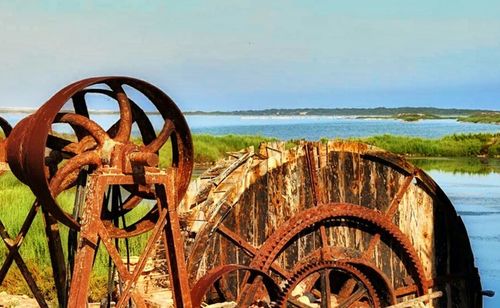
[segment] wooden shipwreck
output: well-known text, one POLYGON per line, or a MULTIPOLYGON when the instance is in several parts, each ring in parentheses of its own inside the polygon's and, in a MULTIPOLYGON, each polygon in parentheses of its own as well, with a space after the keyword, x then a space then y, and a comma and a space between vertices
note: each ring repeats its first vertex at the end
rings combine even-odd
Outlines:
POLYGON ((191 184, 180 208, 190 235, 187 241, 187 269, 195 303, 219 303, 241 307, 261 302, 283 307, 408 307, 423 305, 430 307, 480 307, 482 303, 480 282, 467 234, 462 221, 441 189, 426 173, 410 164, 401 157, 362 143, 333 141, 326 143, 303 142, 289 150, 284 143, 263 143, 257 152, 250 148, 232 155, 209 170, 191 184))

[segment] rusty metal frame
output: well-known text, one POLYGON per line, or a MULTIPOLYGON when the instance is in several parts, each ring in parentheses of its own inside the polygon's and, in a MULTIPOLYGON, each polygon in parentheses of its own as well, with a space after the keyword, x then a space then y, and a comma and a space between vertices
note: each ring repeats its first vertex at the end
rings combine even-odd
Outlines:
POLYGON ((43 296, 42 292, 37 285, 30 271, 19 252, 19 250, 27 233, 33 222, 36 215, 40 208, 40 205, 36 200, 31 207, 29 212, 19 232, 15 238, 11 237, 0 219, 0 235, 8 251, 6 258, 0 269, 0 283, 1 285, 14 261, 16 263, 21 273, 37 302, 42 307, 49 307, 43 296))
POLYGON ((176 206, 175 179, 175 170, 155 173, 145 173, 144 182, 155 185, 159 217, 147 241, 146 247, 141 255, 137 265, 132 273, 128 271, 119 254, 106 228, 100 219, 102 211, 103 197, 106 187, 110 185, 130 185, 136 183, 136 178, 132 175, 117 174, 104 169, 90 175, 81 227, 80 237, 70 290, 68 306, 73 307, 85 307, 87 298, 90 275, 93 259, 97 249, 99 241, 104 245, 118 271, 120 278, 125 285, 122 295, 117 302, 116 307, 123 307, 127 305, 130 296, 137 307, 146 307, 145 301, 142 296, 133 288, 149 257, 155 244, 164 231, 166 236, 167 250, 167 260, 169 267, 170 279, 176 307, 191 307, 191 303, 184 260, 183 246, 176 206))

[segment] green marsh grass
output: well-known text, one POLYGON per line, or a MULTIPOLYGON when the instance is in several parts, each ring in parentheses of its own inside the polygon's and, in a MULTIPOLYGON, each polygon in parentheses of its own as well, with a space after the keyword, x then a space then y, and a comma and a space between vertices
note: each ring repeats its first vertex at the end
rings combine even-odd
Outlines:
MULTIPOLYGON (((52 301, 55 297, 55 287, 49 278, 52 274, 51 272, 50 257, 40 210, 24 240, 20 249, 20 253, 30 269, 35 272, 34 277, 45 296, 52 301)), ((18 181, 12 173, 8 172, 0 176, 0 218, 6 227, 11 237, 15 237, 19 231, 35 199, 29 188, 18 181)), ((109 256, 101 244, 95 259, 92 275, 90 300, 99 300, 105 295, 109 256)), ((21 277, 18 269, 14 267, 9 273, 5 281, 0 288, 12 294, 31 294, 27 285, 21 277)), ((138 256, 144 248, 148 233, 129 239, 130 256, 138 256)), ((139 219, 151 208, 152 204, 143 202, 125 216, 129 224, 139 219)), ((58 203, 66 210, 71 212, 74 200, 74 188, 62 193, 57 199, 58 203)), ((67 242, 68 230, 66 226, 59 224, 60 232, 63 244, 67 242)), ((5 260, 7 250, 4 245, 0 245, 0 264, 5 260)), ((122 257, 126 257, 124 250, 125 244, 124 240, 120 240, 120 247, 122 247, 122 257)), ((64 253, 67 258, 67 247, 63 245, 64 253)))
POLYGON ((492 111, 493 112, 480 112, 476 113, 464 117, 460 117, 459 116, 458 121, 462 122, 483 123, 487 123, 500 124, 500 112, 496 112, 492 111))
POLYGON ((256 151, 260 142, 265 142, 272 141, 277 139, 258 136, 227 135, 223 136, 216 136, 204 134, 193 135, 193 141, 195 152, 195 162, 211 163, 215 162, 226 155, 227 152, 235 152, 253 145, 256 151))
POLYGON ((436 170, 446 172, 464 174, 481 174, 500 173, 500 159, 494 158, 485 158, 465 157, 447 158, 411 157, 407 160, 416 166, 424 170, 436 170))
POLYGON ((458 134, 446 136, 439 139, 430 139, 414 137, 387 135, 382 135, 364 138, 359 139, 359 140, 397 154, 413 156, 436 157, 472 157, 479 156, 498 157, 500 154, 500 149, 499 145, 500 139, 500 133, 490 134, 492 133, 482 133, 478 134, 458 134))

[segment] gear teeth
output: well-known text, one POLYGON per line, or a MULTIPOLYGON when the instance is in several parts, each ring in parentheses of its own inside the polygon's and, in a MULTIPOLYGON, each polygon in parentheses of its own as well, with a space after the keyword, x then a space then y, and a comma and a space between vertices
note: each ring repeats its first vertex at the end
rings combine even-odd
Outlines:
POLYGON ((414 279, 415 283, 418 287, 417 295, 423 295, 428 288, 428 282, 425 275, 422 264, 415 251, 410 241, 395 224, 390 221, 378 212, 360 205, 348 204, 330 204, 322 205, 307 209, 286 222, 283 226, 264 242, 263 246, 252 262, 250 266, 263 270, 268 270, 286 245, 301 231, 315 225, 319 226, 323 222, 338 218, 353 220, 371 224, 381 229, 393 239, 397 242, 404 252, 408 266, 408 270, 414 279), (318 220, 318 217, 323 217, 323 219, 318 220))
POLYGON ((333 261, 323 261, 315 263, 308 263, 295 270, 290 279, 286 280, 282 289, 282 292, 275 303, 273 303, 272 307, 279 308, 286 308, 287 299, 290 297, 292 291, 299 283, 312 274, 321 270, 329 268, 332 269, 340 269, 351 274, 357 281, 362 283, 368 292, 370 297, 371 303, 373 307, 380 307, 380 301, 375 288, 368 278, 356 268, 346 263, 333 261))

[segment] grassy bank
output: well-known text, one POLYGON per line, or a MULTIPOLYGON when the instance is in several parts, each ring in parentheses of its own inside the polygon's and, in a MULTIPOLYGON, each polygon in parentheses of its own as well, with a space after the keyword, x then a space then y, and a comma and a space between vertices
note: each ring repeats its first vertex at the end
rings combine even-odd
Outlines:
POLYGON ((409 122, 413 122, 426 119, 443 119, 439 116, 433 115, 434 114, 414 113, 402 113, 395 115, 393 118, 409 122))
MULTIPOLYGON (((500 133, 493 134, 489 133, 480 133, 476 134, 465 134, 451 135, 438 139, 431 139, 415 137, 388 135, 380 135, 371 137, 352 139, 367 143, 398 154, 410 156, 433 157, 475 157, 479 156, 492 157, 496 157, 500 156, 500 133)), ((217 136, 202 134, 194 134, 193 139, 195 154, 195 162, 199 164, 208 164, 213 163, 225 156, 227 152, 234 152, 253 145, 256 149, 261 142, 272 141, 278 139, 260 136, 231 135, 217 136)), ((163 162, 170 160, 170 153, 165 149, 162 158, 163 162)), ((296 141, 289 141, 290 145, 296 141)))
MULTIPOLYGON (((499 134, 469 134, 448 136, 440 139, 428 139, 387 135, 378 136, 360 139, 363 141, 399 154, 423 157, 468 157, 483 156, 496 157, 500 156, 499 134)), ((34 197, 29 189, 23 185, 10 173, 5 173, 0 178, 0 217, 13 237, 20 228, 25 216, 34 200, 34 197)), ((21 253, 28 265, 35 273, 35 278, 45 294, 53 298, 55 294, 54 286, 48 279, 50 271, 50 260, 43 227, 43 222, 40 215, 36 219, 21 248, 21 253)), ((258 136, 246 136, 230 135, 226 136, 194 135, 195 160, 196 164, 210 164, 225 156, 227 152, 232 152, 251 146, 257 147, 261 142, 275 139, 258 136)), ((443 159, 430 163, 425 160, 414 160, 415 165, 425 168, 438 168, 448 171, 461 170, 467 172, 485 173, 490 170, 468 159, 464 158, 463 162, 458 163, 443 159)), ((108 261, 107 254, 100 249, 95 262, 95 269, 92 280, 92 299, 97 300, 104 295, 108 261)), ((19 271, 14 270, 7 277, 0 290, 5 290, 11 293, 30 294, 28 287, 20 277, 19 271)), ((62 194, 58 199, 63 207, 70 209, 73 204, 73 191, 69 191, 62 194)), ((144 237, 139 237, 130 241, 131 253, 137 255, 142 249, 144 245, 144 237)), ((130 213, 132 220, 139 217, 148 210, 150 205, 144 204, 130 213)), ((171 158, 167 149, 162 152, 162 162, 166 163, 171 158)), ((4 261, 6 250, 4 245, 0 245, 0 263, 4 261)), ((61 226, 63 242, 67 240, 68 229, 61 226)))
POLYGON ((195 162, 200 163, 211 163, 216 161, 225 156, 227 152, 235 152, 253 145, 256 149, 261 142, 271 141, 276 139, 266 137, 258 136, 229 135, 223 136, 216 136, 204 134, 195 134, 193 137, 193 141, 195 152, 195 162))
POLYGON ((500 124, 500 112, 478 112, 480 113, 475 113, 471 115, 463 117, 459 117, 457 121, 464 122, 481 123, 485 123, 500 124))
POLYGON ((455 158, 446 158, 448 157, 434 158, 408 157, 409 162, 422 169, 427 171, 432 170, 462 174, 472 174, 476 175, 481 174, 486 175, 492 173, 500 173, 500 159, 480 158, 461 157, 455 158))
POLYGON ((360 119, 391 119, 400 120, 408 122, 414 122, 422 120, 428 120, 443 119, 450 118, 450 116, 445 117, 432 114, 422 113, 401 113, 397 114, 384 116, 358 116, 355 118, 360 119))
POLYGON ((412 137, 388 135, 383 135, 363 138, 359 140, 397 154, 412 156, 433 157, 475 157, 479 156, 492 157, 496 157, 500 156, 500 133, 493 134, 487 133, 469 134, 451 135, 438 139, 429 139, 416 137, 412 137))

